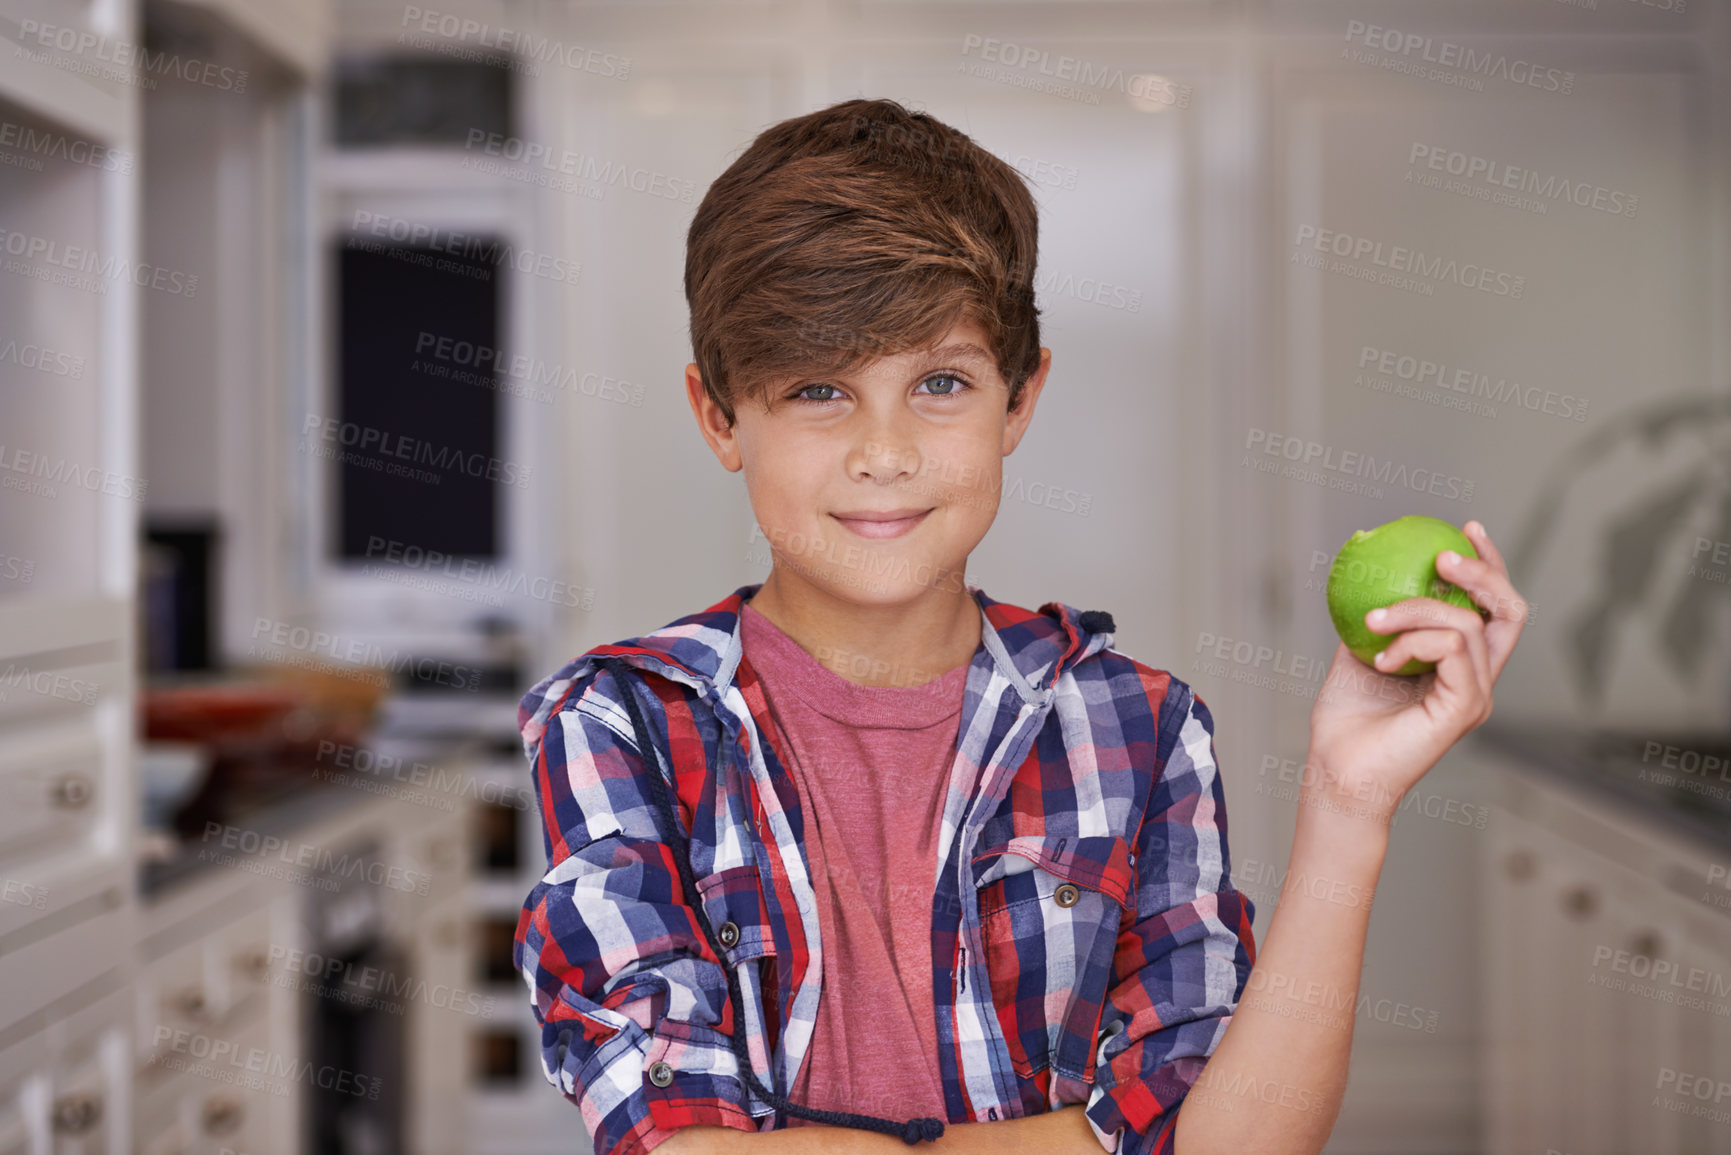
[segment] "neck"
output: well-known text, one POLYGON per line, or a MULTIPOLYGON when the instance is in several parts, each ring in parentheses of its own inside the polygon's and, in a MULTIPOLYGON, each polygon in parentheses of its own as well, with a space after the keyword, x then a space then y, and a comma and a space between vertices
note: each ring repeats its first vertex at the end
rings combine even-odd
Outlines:
POLYGON ((915 687, 970 662, 981 643, 983 629, 979 604, 965 588, 955 591, 927 588, 910 601, 870 606, 841 599, 796 577, 789 581, 774 569, 748 604, 780 629, 823 665, 850 681, 867 686, 915 687))

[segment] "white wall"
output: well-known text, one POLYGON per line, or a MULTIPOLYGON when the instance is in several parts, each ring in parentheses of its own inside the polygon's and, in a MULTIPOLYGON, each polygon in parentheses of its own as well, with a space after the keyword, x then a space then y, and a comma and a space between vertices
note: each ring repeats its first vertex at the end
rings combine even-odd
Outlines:
POLYGON ((302 254, 290 255, 290 228, 305 171, 296 169, 288 127, 300 101, 283 67, 222 24, 195 13, 181 12, 188 53, 199 51, 249 75, 242 92, 188 84, 159 86, 142 105, 144 143, 141 162, 146 229, 141 237, 144 261, 198 279, 194 293, 145 293, 142 309, 141 446, 148 493, 146 517, 172 523, 219 519, 221 587, 215 616, 222 652, 237 658, 257 618, 276 615, 288 594, 294 541, 284 528, 290 508, 289 441, 280 434, 297 363, 288 346, 305 338, 286 330, 302 254))

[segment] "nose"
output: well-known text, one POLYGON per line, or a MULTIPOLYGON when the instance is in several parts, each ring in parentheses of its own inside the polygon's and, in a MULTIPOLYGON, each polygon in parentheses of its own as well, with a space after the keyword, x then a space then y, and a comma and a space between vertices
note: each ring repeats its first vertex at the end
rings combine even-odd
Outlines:
POLYGON ((919 474, 923 459, 913 438, 897 431, 890 422, 884 422, 864 432, 848 455, 847 468, 851 480, 869 480, 884 484, 908 483, 919 474))

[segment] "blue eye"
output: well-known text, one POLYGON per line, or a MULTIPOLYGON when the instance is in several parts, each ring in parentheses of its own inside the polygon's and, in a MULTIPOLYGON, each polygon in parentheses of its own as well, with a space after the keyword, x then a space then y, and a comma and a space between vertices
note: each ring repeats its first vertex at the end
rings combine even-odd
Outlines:
MULTIPOLYGON (((826 383, 812 383, 802 387, 790 396, 791 400, 815 406, 826 406, 838 400, 838 386, 826 383), (807 396, 810 390, 829 390, 831 395, 820 397, 807 396)), ((921 380, 920 385, 930 385, 935 382, 950 382, 950 388, 942 391, 929 391, 923 394, 936 397, 954 397, 975 388, 958 375, 946 372, 933 374, 921 380)))
POLYGON ((922 385, 938 381, 947 381, 953 383, 953 388, 944 392, 935 392, 928 394, 935 396, 954 396, 971 387, 957 375, 946 373, 934 375, 923 380, 922 385))

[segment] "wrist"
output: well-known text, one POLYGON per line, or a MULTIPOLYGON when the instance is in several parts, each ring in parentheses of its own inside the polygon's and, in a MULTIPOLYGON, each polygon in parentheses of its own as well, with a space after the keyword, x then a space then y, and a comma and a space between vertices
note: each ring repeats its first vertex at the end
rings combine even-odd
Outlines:
POLYGON ((1401 799, 1382 793, 1376 783, 1357 788, 1331 788, 1306 786, 1300 790, 1297 800, 1298 819, 1301 825, 1307 821, 1350 829, 1362 828, 1366 831, 1380 831, 1385 837, 1392 826, 1401 799))
POLYGON ((1312 755, 1306 759, 1301 777, 1298 801, 1301 816, 1308 810, 1357 820, 1367 824, 1389 828, 1406 792, 1379 778, 1360 771, 1343 772, 1312 755))
POLYGON ((1295 825, 1292 859, 1297 860, 1303 854, 1315 854, 1318 859, 1347 868, 1372 868, 1379 871, 1389 846, 1394 808, 1370 806, 1361 800, 1322 793, 1301 792, 1295 825))

